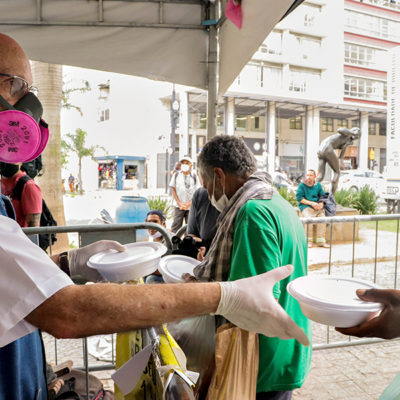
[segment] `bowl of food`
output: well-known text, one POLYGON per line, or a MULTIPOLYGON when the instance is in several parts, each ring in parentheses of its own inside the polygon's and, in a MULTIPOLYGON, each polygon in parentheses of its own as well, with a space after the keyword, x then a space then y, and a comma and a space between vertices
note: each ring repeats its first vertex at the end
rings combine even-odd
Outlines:
POLYGON ((136 242, 134 243, 126 244, 126 251, 119 252, 115 250, 109 250, 98 253, 92 256, 87 263, 88 266, 95 269, 107 280, 113 282, 122 282, 126 281, 137 280, 142 277, 151 274, 156 271, 162 255, 166 253, 167 248, 159 242, 136 242))
POLYGON ((188 274, 193 275, 193 270, 200 262, 193 258, 187 256, 181 255, 170 255, 163 257, 160 261, 159 268, 159 272, 162 274, 163 278, 166 283, 177 283, 184 282, 182 275, 187 273, 188 274))
POLYGON ((380 288, 373 283, 353 278, 343 278, 328 276, 319 276, 306 276, 298 278, 290 282, 287 287, 287 291, 299 302, 303 314, 310 319, 321 324, 344 328, 356 326, 367 320, 371 319, 381 311, 382 307, 381 303, 362 301, 356 294, 356 289, 363 289, 380 288))

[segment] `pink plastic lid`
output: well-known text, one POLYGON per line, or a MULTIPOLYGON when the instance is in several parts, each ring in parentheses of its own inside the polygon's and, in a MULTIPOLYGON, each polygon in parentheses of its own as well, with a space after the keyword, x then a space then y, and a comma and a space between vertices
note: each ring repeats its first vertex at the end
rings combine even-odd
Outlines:
POLYGON ((8 163, 13 163, 24 162, 28 160, 32 160, 37 152, 41 142, 41 134, 40 129, 35 120, 27 114, 17 110, 7 110, 1 112, 0 125, 0 161, 8 163))

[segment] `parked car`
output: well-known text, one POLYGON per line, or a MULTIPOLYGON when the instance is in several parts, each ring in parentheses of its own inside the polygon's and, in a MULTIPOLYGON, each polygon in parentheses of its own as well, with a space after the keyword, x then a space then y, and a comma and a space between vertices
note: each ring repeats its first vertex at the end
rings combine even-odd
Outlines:
POLYGON ((367 185, 372 188, 379 197, 382 197, 386 190, 386 181, 383 175, 377 171, 369 170, 356 169, 354 170, 347 170, 341 171, 341 176, 340 174, 338 189, 350 189, 358 191, 367 185))

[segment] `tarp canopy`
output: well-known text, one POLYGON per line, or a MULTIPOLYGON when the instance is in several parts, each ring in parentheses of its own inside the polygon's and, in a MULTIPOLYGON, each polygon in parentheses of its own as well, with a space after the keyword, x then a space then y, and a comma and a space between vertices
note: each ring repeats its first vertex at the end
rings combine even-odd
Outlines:
MULTIPOLYGON (((0 0, 0 31, 13 37, 23 46, 32 60, 97 69, 161 80, 206 89, 208 85, 208 25, 216 22, 209 18, 210 8, 219 6, 224 11, 226 0, 211 2, 206 0, 24 0, 0 0)), ((291 8, 303 0, 242 0, 243 24, 241 31, 228 20, 220 19, 219 40, 220 57, 219 72, 219 94, 224 93, 275 25, 291 8)))

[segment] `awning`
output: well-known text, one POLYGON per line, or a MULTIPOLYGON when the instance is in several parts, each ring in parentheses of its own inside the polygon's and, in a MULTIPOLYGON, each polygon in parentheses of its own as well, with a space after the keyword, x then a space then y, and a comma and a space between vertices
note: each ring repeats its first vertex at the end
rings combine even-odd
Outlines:
MULTIPOLYGON (((217 22, 209 19, 209 10, 219 3, 201 0, 14 0, 0 0, 0 31, 13 37, 23 46, 31 59, 51 63, 77 66, 139 76, 207 89, 208 69, 208 25, 217 22)), ((219 77, 219 94, 224 93, 274 26, 300 0, 243 0, 243 25, 241 31, 228 20, 220 20, 219 40, 220 54, 219 77)), ((223 9, 226 0, 222 0, 223 9)))

